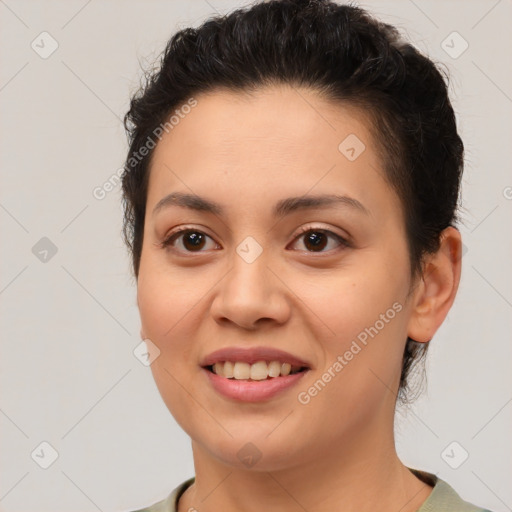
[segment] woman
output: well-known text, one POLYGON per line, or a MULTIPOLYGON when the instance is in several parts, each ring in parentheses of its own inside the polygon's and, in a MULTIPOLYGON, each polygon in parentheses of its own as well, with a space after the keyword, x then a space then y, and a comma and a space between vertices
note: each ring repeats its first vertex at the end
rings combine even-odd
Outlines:
POLYGON ((298 510, 483 511, 463 500, 449 485, 432 474, 406 467, 397 456, 392 430, 396 400, 407 401, 410 369, 423 355, 454 301, 461 273, 461 236, 455 226, 459 185, 463 168, 463 148, 443 77, 432 62, 403 40, 395 28, 378 21, 360 8, 318 0, 284 0, 258 3, 177 33, 167 45, 160 70, 152 74, 145 88, 133 98, 125 120, 131 143, 123 179, 126 241, 131 252, 141 321, 141 336, 147 343, 153 376, 167 408, 191 438, 196 475, 144 511, 203 511, 298 510))

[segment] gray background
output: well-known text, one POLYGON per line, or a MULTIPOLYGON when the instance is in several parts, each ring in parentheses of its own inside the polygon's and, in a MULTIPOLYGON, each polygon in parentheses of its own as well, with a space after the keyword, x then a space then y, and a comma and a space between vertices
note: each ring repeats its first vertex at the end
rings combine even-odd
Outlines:
MULTIPOLYGON (((100 200, 92 192, 110 179, 123 164, 127 146, 121 119, 128 107, 129 95, 138 87, 141 76, 140 65, 147 67, 158 55, 173 32, 187 25, 195 26, 214 12, 225 13, 248 2, 228 0, 146 1, 0 1, 1 26, 0 45, 1 166, 0 213, 2 253, 0 283, 2 348, 0 360, 0 432, 1 450, 0 511, 118 511, 139 508, 164 498, 175 486, 194 474, 189 439, 178 427, 159 396, 150 371, 132 353, 139 343, 139 322, 128 256, 122 243, 120 189, 116 187, 100 200), (44 441, 58 451, 58 458, 46 470, 39 466, 52 456, 44 441), (49 57, 53 39, 59 45, 49 57)), ((411 41, 450 70, 450 88, 466 153, 462 233, 466 250, 458 299, 432 343, 426 391, 411 409, 398 411, 396 431, 399 454, 409 466, 428 470, 447 480, 465 499, 497 511, 512 510, 511 457, 512 390, 510 386, 512 281, 511 265, 512 183, 510 148, 512 138, 511 1, 452 1, 360 2, 380 18, 400 26, 411 41)))

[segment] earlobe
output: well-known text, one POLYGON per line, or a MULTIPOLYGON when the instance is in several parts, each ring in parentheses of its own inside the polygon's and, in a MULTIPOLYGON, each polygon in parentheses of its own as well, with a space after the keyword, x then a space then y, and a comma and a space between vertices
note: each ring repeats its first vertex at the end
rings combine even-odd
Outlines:
POLYGON ((450 226, 441 232, 440 239, 440 246, 436 253, 427 255, 424 262, 423 273, 413 294, 411 315, 408 328, 408 336, 418 342, 429 342, 444 320, 454 301, 459 286, 461 270, 461 234, 456 228, 450 226))

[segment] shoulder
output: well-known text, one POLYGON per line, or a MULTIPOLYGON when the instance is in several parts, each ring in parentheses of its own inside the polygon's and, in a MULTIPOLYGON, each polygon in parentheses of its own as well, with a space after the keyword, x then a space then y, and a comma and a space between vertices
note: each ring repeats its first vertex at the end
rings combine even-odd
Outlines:
MULTIPOLYGON (((417 512, 492 512, 487 509, 478 506, 463 500, 455 490, 446 482, 433 474, 410 468, 412 472, 422 480, 433 486, 432 492, 417 512)), ((145 508, 131 511, 129 512, 177 512, 177 506, 179 498, 190 485, 195 481, 195 477, 192 477, 182 483, 172 490, 168 497, 145 508)))
POLYGON ((166 498, 151 505, 142 509, 134 510, 128 512, 177 512, 177 507, 178 501, 180 497, 189 486, 195 481, 195 477, 191 477, 176 487, 172 491, 166 498))
POLYGON ((430 495, 417 512, 492 512, 487 509, 478 506, 463 500, 461 496, 445 481, 439 478, 435 475, 424 471, 414 470, 410 470, 422 480, 434 486, 430 495))

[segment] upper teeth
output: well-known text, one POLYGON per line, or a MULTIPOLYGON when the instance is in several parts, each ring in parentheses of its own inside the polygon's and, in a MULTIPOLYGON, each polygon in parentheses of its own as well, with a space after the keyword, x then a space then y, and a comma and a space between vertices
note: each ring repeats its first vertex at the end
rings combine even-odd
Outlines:
MULTIPOLYGON (((253 364, 238 361, 236 362, 226 361, 224 362, 218 362, 213 365, 213 372, 220 376, 228 378, 233 378, 239 380, 249 379, 256 380, 263 380, 272 377, 285 376, 291 373, 292 367, 290 363, 282 363, 278 361, 272 361, 268 363, 265 361, 259 361, 253 364)), ((295 367, 294 371, 299 369, 301 367, 295 367)))

